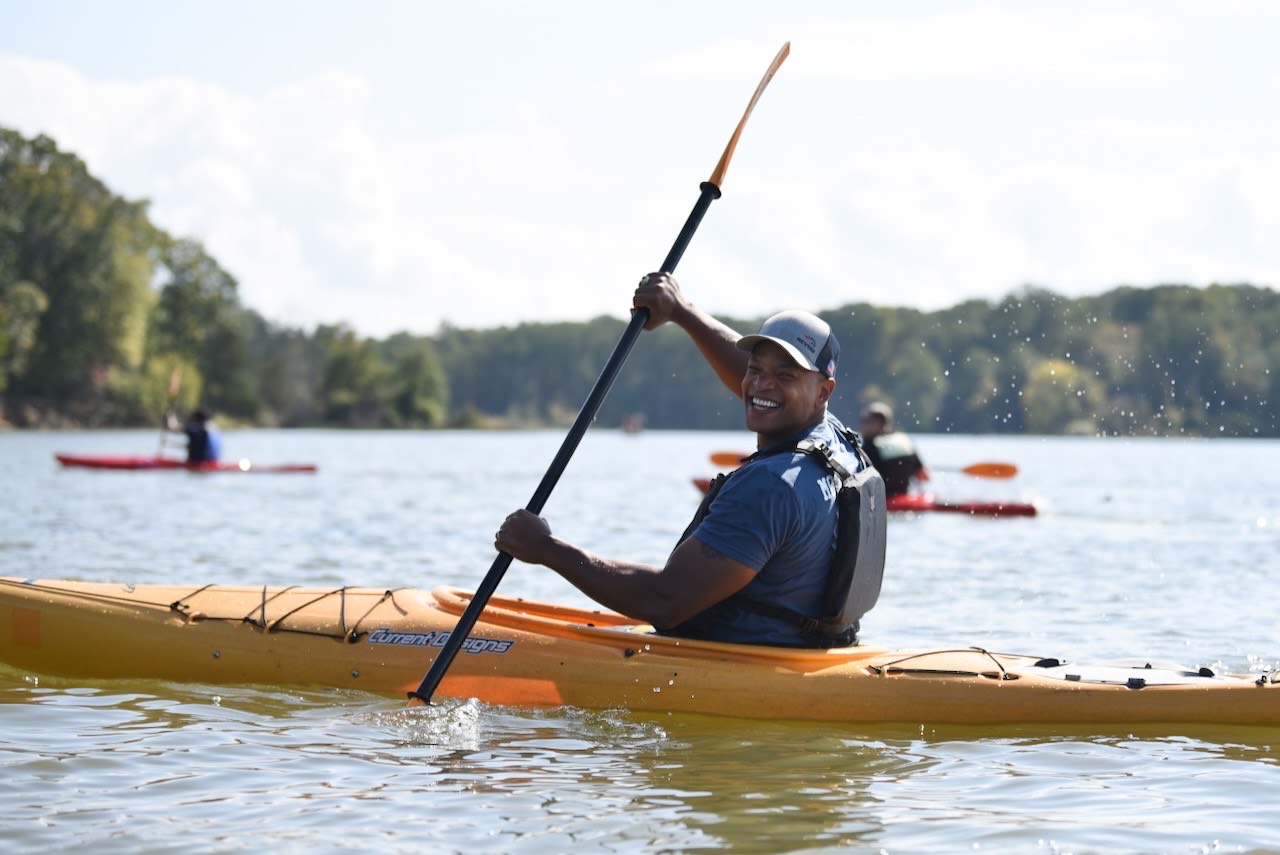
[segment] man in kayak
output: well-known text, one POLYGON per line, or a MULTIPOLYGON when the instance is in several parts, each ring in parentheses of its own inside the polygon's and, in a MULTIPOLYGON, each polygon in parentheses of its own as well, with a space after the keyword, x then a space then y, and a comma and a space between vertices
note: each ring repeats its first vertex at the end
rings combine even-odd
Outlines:
MULTIPOLYGON (((723 641, 802 647, 855 644, 858 618, 878 595, 884 543, 880 539, 879 566, 864 572, 861 579, 872 578, 874 593, 857 609, 840 608, 841 631, 815 640, 814 619, 823 618, 828 576, 836 577, 833 557, 842 520, 829 471, 811 455, 795 451, 797 441, 810 439, 829 449, 838 465, 884 494, 879 479, 857 447, 856 435, 827 412, 840 348, 827 323, 811 314, 793 311, 771 316, 756 335, 741 336, 688 301, 670 274, 648 274, 640 283, 632 303, 649 310, 648 330, 673 321, 689 335, 724 385, 744 401, 746 426, 757 434, 757 451, 723 483, 661 567, 598 556, 554 536, 545 520, 523 509, 508 516, 496 536, 495 547, 521 561, 549 567, 603 606, 646 622, 665 634, 723 641)), ((881 534, 884 514, 882 499, 878 511, 881 534)))
POLYGON ((179 424, 173 416, 168 416, 168 426, 171 431, 185 434, 187 441, 187 464, 198 464, 217 461, 221 450, 221 439, 204 409, 196 409, 184 424, 179 424))
POLYGON ((903 495, 909 492, 912 479, 928 481, 929 474, 918 454, 915 444, 907 434, 894 430, 893 411, 886 403, 872 402, 862 410, 859 421, 859 431, 866 443, 865 449, 873 464, 883 477, 887 496, 903 495))

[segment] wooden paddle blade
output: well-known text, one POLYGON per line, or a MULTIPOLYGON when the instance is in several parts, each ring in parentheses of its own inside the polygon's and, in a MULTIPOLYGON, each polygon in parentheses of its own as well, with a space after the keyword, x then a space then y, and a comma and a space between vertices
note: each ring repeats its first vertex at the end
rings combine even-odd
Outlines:
POLYGON ((749 455, 749 453, 734 452, 726 451, 720 451, 711 453, 710 458, 712 463, 718 466, 731 467, 735 468, 741 465, 743 459, 749 455))
POLYGON ((973 464, 962 469, 963 473, 976 477, 1002 479, 1012 478, 1018 474, 1018 466, 1009 463, 989 462, 973 464))
POLYGON ((790 45, 789 41, 784 44, 775 57, 759 84, 718 163, 713 171, 708 183, 719 189, 722 185, 723 179, 743 129, 751 113, 766 87, 790 52, 790 45))

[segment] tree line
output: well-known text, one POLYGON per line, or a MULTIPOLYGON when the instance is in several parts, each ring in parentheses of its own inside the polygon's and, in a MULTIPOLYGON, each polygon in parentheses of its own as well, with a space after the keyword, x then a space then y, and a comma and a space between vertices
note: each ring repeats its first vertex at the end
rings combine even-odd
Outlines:
MULTIPOLYGON (((343 323, 307 331, 269 320, 240 304, 236 281, 194 239, 172 236, 149 221, 146 202, 124 200, 91 175, 82 161, 43 135, 30 139, 0 127, 0 400, 4 421, 17 426, 132 426, 153 424, 166 412, 204 406, 225 422, 290 427, 418 428, 564 425, 572 421, 626 325, 618 317, 476 330, 443 325, 433 336, 400 333, 381 340, 362 337, 343 323)), ((842 342, 839 381, 831 408, 848 423, 870 399, 893 404, 903 427, 929 432, 1275 437, 1280 396, 1280 294, 1271 288, 1240 284, 1199 287, 1172 285, 1116 288, 1098 296, 1067 298, 1030 285, 997 301, 971 300, 937 312, 857 303, 820 312, 842 342)), ((649 428, 734 429, 742 425, 741 405, 720 384, 679 329, 663 328, 642 335, 599 412, 598 423, 614 427, 638 413, 649 428)), ((763 318, 725 318, 734 329, 753 330, 763 318)))

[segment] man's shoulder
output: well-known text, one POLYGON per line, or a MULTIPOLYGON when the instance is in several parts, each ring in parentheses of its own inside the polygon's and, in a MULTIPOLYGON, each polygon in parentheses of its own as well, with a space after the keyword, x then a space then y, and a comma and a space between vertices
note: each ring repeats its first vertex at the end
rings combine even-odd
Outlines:
POLYGON ((827 418, 814 429, 820 431, 838 444, 852 449, 855 442, 856 432, 846 426, 835 416, 828 414, 827 418))
POLYGON ((745 487, 749 485, 751 489, 759 489, 767 487, 770 482, 777 482, 784 478, 786 472, 797 465, 797 456, 804 457, 802 453, 794 449, 784 449, 776 453, 765 455, 750 461, 734 473, 734 477, 730 479, 730 483, 737 481, 736 486, 745 487))
POLYGON ((834 416, 828 415, 827 419, 815 427, 814 439, 831 447, 839 460, 853 471, 863 468, 863 460, 856 449, 867 446, 858 434, 845 426, 834 416))
POLYGON ((832 448, 838 460, 857 469, 857 458, 850 443, 837 432, 820 423, 788 443, 777 446, 772 452, 761 455, 740 470, 738 488, 755 491, 778 490, 793 493, 803 484, 815 484, 829 476, 828 469, 815 454, 804 451, 799 447, 806 439, 832 448))

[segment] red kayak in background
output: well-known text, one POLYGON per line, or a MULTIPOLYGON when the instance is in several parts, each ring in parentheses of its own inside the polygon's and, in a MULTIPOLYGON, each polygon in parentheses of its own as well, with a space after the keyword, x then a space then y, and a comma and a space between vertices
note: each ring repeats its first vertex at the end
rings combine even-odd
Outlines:
POLYGON ((919 494, 904 494, 886 497, 886 506, 889 512, 944 512, 961 513, 979 516, 1006 517, 1029 517, 1037 515, 1039 509, 1033 504, 1022 502, 977 500, 968 500, 954 501, 939 498, 929 492, 919 494))
POLYGON ((316 464, 287 463, 283 464, 256 464, 246 459, 231 461, 210 461, 189 464, 185 461, 159 456, 133 455, 89 455, 55 454, 56 458, 63 466, 115 470, 184 470, 196 472, 245 472, 268 473, 310 473, 318 471, 316 464))
MULTIPOLYGON (((930 493, 904 494, 887 497, 886 504, 888 512, 946 512, 967 514, 977 516, 1006 517, 1031 517, 1037 515, 1039 509, 1033 504, 1022 502, 978 500, 967 500, 956 501, 941 499, 930 493)), ((709 490, 710 478, 694 478, 694 483, 703 494, 709 490)))

